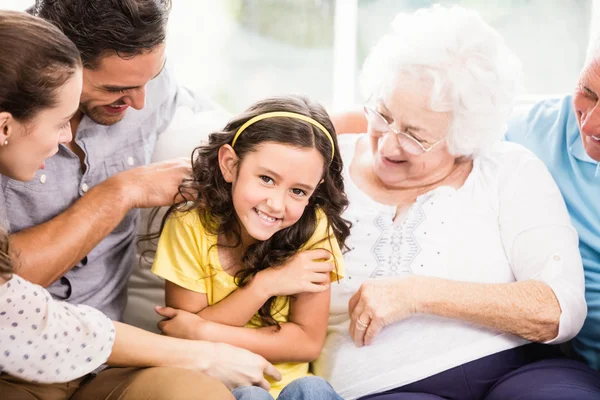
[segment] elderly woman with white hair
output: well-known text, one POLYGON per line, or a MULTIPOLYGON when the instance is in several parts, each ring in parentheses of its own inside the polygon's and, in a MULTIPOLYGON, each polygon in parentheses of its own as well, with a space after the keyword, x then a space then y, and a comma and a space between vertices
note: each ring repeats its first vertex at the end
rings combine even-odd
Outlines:
POLYGON ((345 178, 350 205, 344 217, 354 223, 345 260, 346 276, 340 285, 333 285, 329 331, 322 354, 312 369, 326 378, 343 397, 385 400, 418 399, 600 399, 600 376, 582 363, 562 357, 556 347, 545 345, 563 343, 577 334, 586 316, 582 263, 578 248, 578 239, 560 193, 543 163, 524 147, 501 140, 521 76, 520 64, 496 32, 472 11, 437 6, 408 15, 400 14, 365 62, 362 78, 368 99, 363 109, 369 126, 365 135, 341 135, 339 141, 345 164, 345 178))

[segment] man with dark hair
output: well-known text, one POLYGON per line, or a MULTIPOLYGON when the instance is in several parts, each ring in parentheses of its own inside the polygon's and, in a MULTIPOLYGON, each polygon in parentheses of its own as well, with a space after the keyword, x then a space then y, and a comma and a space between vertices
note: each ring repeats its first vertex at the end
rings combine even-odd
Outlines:
MULTIPOLYGON (((140 111, 145 106, 146 84, 161 72, 165 62, 165 49, 166 27, 171 4, 170 0, 117 0, 97 1, 63 0, 49 1, 37 1, 33 11, 35 15, 51 22, 62 30, 75 44, 80 51, 86 74, 80 108, 80 115, 85 115, 98 124, 111 125, 122 120, 128 106, 140 111)), ((162 98, 168 100, 169 93, 164 93, 162 98)))
MULTIPOLYGON (((139 217, 137 208, 171 205, 175 198, 179 185, 190 169, 190 161, 174 160, 156 164, 148 164, 158 136, 169 125, 178 104, 192 102, 196 109, 211 108, 211 102, 199 99, 178 87, 165 66, 165 38, 170 2, 166 0, 38 0, 30 12, 57 25, 79 47, 84 65, 83 84, 79 110, 70 119, 73 141, 60 147, 58 153, 47 160, 31 182, 21 183, 0 175, 0 223, 8 227, 17 258, 18 274, 23 278, 47 288, 54 297, 75 304, 84 304, 97 308, 114 320, 120 320, 125 309, 127 284, 135 262, 135 242, 139 217)), ((203 393, 219 389, 202 373, 174 368, 109 368, 94 376, 63 385, 59 389, 74 392, 73 399, 132 399, 136 398, 171 399, 204 398, 203 393)), ((242 350, 224 356, 232 359, 221 360, 216 347, 206 355, 206 373, 226 381, 231 386, 265 383, 263 372, 270 366, 262 358, 242 350)), ((17 389, 14 396, 23 396, 27 393, 50 393, 51 389, 34 383, 19 382, 11 378, 10 384, 17 389)), ((151 365, 173 365, 165 360, 152 360, 151 365)))

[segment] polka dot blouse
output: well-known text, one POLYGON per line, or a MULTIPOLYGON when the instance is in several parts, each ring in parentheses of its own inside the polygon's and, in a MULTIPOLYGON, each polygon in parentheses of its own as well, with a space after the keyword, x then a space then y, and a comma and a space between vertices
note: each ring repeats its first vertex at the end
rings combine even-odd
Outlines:
POLYGON ((112 321, 99 311, 85 305, 73 305, 52 299, 51 295, 43 288, 33 284, 13 274, 12 279, 0 286, 0 371, 25 380, 44 383, 66 382, 84 376, 104 364, 111 352, 115 336, 115 330, 112 321))

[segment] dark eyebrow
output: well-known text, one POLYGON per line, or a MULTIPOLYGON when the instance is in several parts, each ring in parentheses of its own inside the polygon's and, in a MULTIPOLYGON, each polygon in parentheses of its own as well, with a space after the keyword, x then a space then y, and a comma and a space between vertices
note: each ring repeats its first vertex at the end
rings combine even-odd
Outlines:
POLYGON ((307 192, 312 192, 316 189, 312 186, 299 183, 293 186, 297 186, 295 187, 305 190, 307 192))
MULTIPOLYGON (((102 85, 101 88, 108 91, 123 91, 141 88, 143 86, 120 86, 106 85, 102 85)), ((161 74, 164 69, 166 65, 166 59, 160 70, 151 80, 155 79, 157 77, 161 74)))
MULTIPOLYGON (((312 186, 299 183, 298 183, 294 185, 292 185, 311 193, 315 188, 312 186)), ((267 168, 261 168, 263 169, 265 174, 270 175, 277 179, 277 180, 281 180, 281 176, 275 172, 267 168)))

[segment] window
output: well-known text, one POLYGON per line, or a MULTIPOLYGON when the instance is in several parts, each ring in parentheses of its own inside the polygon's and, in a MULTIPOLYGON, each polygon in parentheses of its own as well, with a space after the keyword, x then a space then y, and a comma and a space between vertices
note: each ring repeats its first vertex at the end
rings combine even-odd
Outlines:
POLYGON ((255 101, 266 96, 291 93, 305 94, 329 107, 333 91, 332 85, 334 0, 300 0, 228 0, 224 1, 204 0, 178 0, 174 2, 169 26, 168 53, 175 67, 178 80, 192 89, 203 91, 231 112, 239 112, 255 101))
MULTIPOLYGON (((585 54, 591 30, 591 13, 594 1, 588 0, 465 0, 459 1, 431 0, 358 0, 357 39, 357 52, 358 74, 362 64, 370 49, 386 31, 395 14, 401 11, 408 12, 437 3, 448 6, 457 5, 477 10, 483 19, 500 32, 508 45, 522 61, 526 93, 534 95, 563 94, 572 91, 585 59, 585 54)), ((355 99, 362 102, 358 93, 355 99)))
MULTIPOLYGON (((526 90, 531 95, 563 94, 572 90, 584 61, 590 34, 600 32, 600 0, 433 0, 175 0, 169 24, 168 53, 179 81, 193 90, 203 92, 232 112, 239 112, 258 99, 266 96, 291 93, 306 94, 334 111, 346 109, 363 101, 358 93, 357 80, 364 59, 379 37, 385 33, 395 14, 401 11, 408 12, 437 3, 448 5, 456 4, 477 10, 485 20, 498 30, 523 63, 526 90)), ((3 0, 3 8, 24 10, 33 0, 3 0)))

